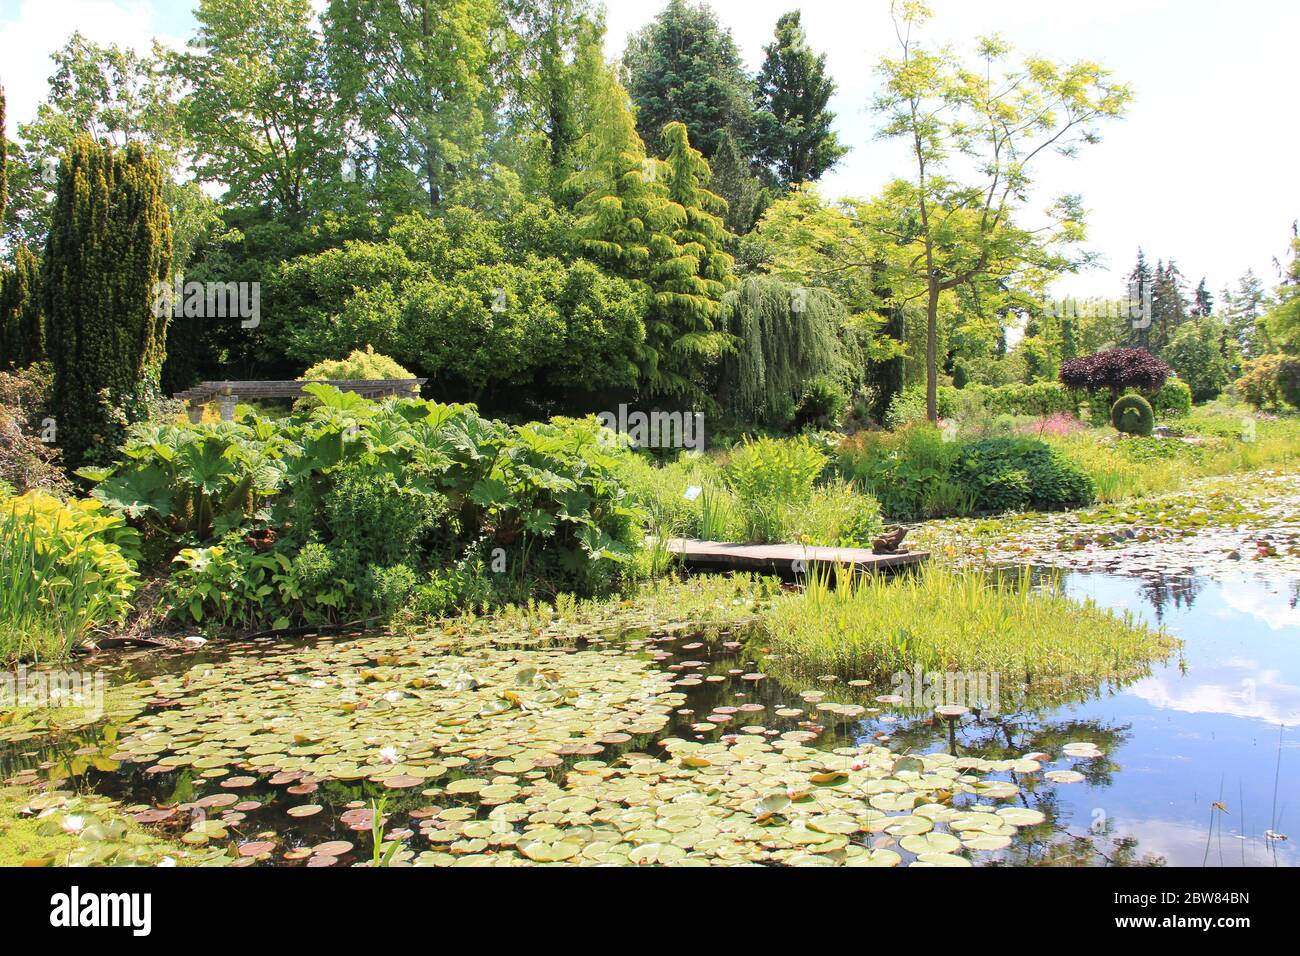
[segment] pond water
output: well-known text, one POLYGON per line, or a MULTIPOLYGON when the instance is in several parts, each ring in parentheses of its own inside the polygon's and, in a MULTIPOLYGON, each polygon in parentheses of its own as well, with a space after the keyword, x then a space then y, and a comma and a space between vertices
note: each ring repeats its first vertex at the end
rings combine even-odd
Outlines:
POLYGON ((681 862, 684 855, 719 862, 844 862, 885 850, 880 859, 952 861, 952 833, 962 838, 961 855, 977 864, 1126 864, 1156 857, 1180 865, 1295 865, 1297 840, 1265 839, 1266 830, 1287 834, 1300 792, 1300 584, 1261 580, 1142 579, 1075 572, 1062 576, 1067 592, 1162 624, 1185 642, 1180 654, 1130 685, 1037 713, 968 714, 953 729, 929 712, 875 699, 894 690, 810 677, 785 679, 753 629, 661 634, 640 630, 567 648, 487 645, 449 650, 389 637, 213 647, 197 654, 126 654, 116 667, 119 682, 160 675, 162 682, 136 698, 133 710, 77 732, 0 741, 0 778, 64 777, 122 800, 142 821, 180 835, 206 825, 211 847, 262 849, 241 862, 346 865, 371 853, 371 801, 383 795, 389 837, 402 842, 401 858, 437 863, 498 861, 681 862), (876 766, 827 777, 824 793, 797 796, 817 822, 767 831, 752 825, 753 795, 852 761, 849 748, 873 752, 876 766), (931 754, 920 774, 903 769, 918 795, 899 805, 859 777, 898 775, 899 765, 892 754, 931 754), (671 737, 701 748, 693 771, 671 762, 659 743, 671 737), (953 743, 965 783, 953 797, 934 797, 948 788, 953 743), (1012 761, 1040 752, 1041 770, 1067 771, 1059 783, 1012 761), (522 859, 516 834, 546 832, 522 859), (937 807, 936 799, 980 812, 965 820, 937 807), (682 811, 666 817, 654 807, 671 797, 682 811), (1095 744, 1099 754, 1064 752, 1065 745, 1095 744), (498 697, 507 686, 518 688, 512 711, 498 697), (902 815, 883 821, 878 805, 902 815))

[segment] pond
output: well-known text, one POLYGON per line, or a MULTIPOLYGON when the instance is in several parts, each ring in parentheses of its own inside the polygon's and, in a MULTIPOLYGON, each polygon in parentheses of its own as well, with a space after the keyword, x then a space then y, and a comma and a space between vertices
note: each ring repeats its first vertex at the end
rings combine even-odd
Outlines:
POLYGON ((1300 723, 1300 587, 1259 578, 1152 580, 1073 571, 1062 576, 1067 592, 1163 624, 1185 643, 1180 654, 1129 685, 1033 713, 1002 713, 987 707, 948 726, 927 708, 903 708, 886 685, 849 686, 829 678, 786 679, 752 626, 660 633, 643 629, 556 646, 523 638, 453 642, 393 636, 221 646, 186 654, 128 654, 117 661, 107 717, 72 733, 0 732, 0 777, 27 783, 51 776, 113 796, 140 822, 180 838, 218 863, 340 866, 370 858, 374 808, 381 809, 397 863, 513 865, 541 863, 991 864, 1120 865, 1158 859, 1182 865, 1295 865, 1295 840, 1265 839, 1266 830, 1286 834, 1300 782, 1295 726, 1300 723))

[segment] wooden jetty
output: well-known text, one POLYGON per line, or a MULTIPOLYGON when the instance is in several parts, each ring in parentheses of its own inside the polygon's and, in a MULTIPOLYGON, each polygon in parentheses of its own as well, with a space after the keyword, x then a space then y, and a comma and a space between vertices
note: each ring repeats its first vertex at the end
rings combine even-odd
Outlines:
POLYGON ((262 399, 295 399, 304 396, 304 386, 310 384, 323 384, 333 386, 344 392, 353 392, 367 398, 417 395, 426 378, 382 380, 205 381, 192 388, 176 393, 173 398, 187 402, 190 420, 196 422, 201 421, 204 405, 211 401, 219 402, 222 420, 232 420, 235 405, 239 400, 262 399))
POLYGON ((869 572, 877 570, 894 569, 921 564, 929 558, 928 551, 905 551, 894 553, 877 554, 868 549, 781 544, 759 545, 676 538, 666 541, 667 550, 678 556, 689 566, 717 569, 766 571, 787 574, 799 574, 815 568, 832 568, 838 566, 851 566, 857 570, 869 572))

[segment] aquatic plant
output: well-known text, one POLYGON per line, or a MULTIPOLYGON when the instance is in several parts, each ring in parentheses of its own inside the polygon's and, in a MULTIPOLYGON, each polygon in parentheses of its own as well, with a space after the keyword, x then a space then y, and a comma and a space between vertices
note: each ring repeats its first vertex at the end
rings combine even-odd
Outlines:
POLYGON ((1165 658, 1177 645, 1169 636, 1087 602, 1077 602, 1054 590, 1034 587, 1027 573, 1012 578, 978 570, 954 570, 931 564, 914 575, 892 577, 872 576, 855 579, 847 570, 811 576, 804 593, 777 603, 767 623, 772 650, 790 667, 809 674, 834 674, 850 678, 879 678, 918 667, 927 672, 967 671, 999 674, 1003 690, 1064 691, 1137 675, 1148 662, 1165 658))

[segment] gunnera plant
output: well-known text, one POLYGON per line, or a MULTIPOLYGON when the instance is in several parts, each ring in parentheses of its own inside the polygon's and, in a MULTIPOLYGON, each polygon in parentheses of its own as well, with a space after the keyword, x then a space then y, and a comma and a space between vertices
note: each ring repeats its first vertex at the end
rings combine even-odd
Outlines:
POLYGON ((1154 426, 1154 413, 1149 401, 1138 395, 1127 395, 1120 398, 1113 404, 1111 412, 1111 423, 1121 433, 1145 436, 1151 436, 1154 426))

